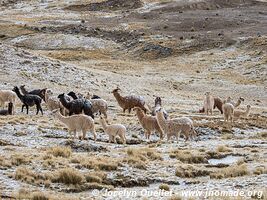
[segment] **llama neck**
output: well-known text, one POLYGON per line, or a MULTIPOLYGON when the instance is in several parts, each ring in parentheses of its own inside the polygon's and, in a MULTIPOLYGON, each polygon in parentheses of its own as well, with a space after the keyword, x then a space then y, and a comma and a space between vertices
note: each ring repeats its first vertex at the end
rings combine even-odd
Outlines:
POLYGON ((63 123, 66 124, 67 120, 67 118, 62 115, 61 114, 60 112, 56 112, 56 114, 55 114, 58 119, 63 123))
POLYGON ((15 92, 19 98, 20 99, 22 99, 23 95, 21 94, 19 90, 16 90, 15 92))
POLYGON ((238 107, 241 103, 241 100, 239 98, 238 100, 235 104, 234 107, 238 107))
POLYGON ((142 120, 145 115, 142 111, 138 110, 137 109, 136 113, 139 120, 140 122, 142 120))
POLYGON ((163 112, 157 112, 156 115, 157 121, 160 127, 164 130, 166 129, 166 119, 164 117, 163 112))
POLYGON ((60 98, 61 102, 62 103, 64 107, 69 108, 70 106, 69 102, 66 100, 65 96, 60 98))
POLYGON ((119 103, 124 101, 123 97, 117 92, 116 92, 112 94, 114 95, 114 96, 119 103))
POLYGON ((105 120, 104 119, 100 119, 100 122, 104 130, 108 129, 107 128, 107 124, 105 120))
POLYGON ((74 99, 78 99, 77 95, 74 93, 73 93, 68 96, 70 96, 74 99))

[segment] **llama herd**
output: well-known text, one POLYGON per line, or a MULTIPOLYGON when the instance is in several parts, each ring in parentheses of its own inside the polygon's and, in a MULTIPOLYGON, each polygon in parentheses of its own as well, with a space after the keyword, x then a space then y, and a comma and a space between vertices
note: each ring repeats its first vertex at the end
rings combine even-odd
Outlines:
MULTIPOLYGON (((116 137, 120 138, 123 144, 126 144, 126 127, 121 124, 108 124, 108 117, 107 113, 108 107, 107 101, 96 95, 91 95, 88 92, 85 96, 81 94, 72 91, 67 94, 63 93, 55 96, 51 89, 38 89, 30 91, 30 92, 26 90, 25 85, 18 87, 14 87, 13 90, 0 90, 0 103, 2 107, 8 102, 8 110, 4 109, 0 110, 0 115, 10 115, 14 114, 16 96, 21 102, 22 104, 21 113, 26 106, 27 115, 30 107, 36 106, 37 114, 40 112, 43 114, 42 104, 42 99, 53 116, 63 123, 67 127, 70 134, 75 138, 77 137, 77 133, 82 132, 81 140, 85 138, 88 131, 92 133, 95 141, 97 137, 95 129, 95 114, 99 114, 99 121, 104 131, 109 137, 109 142, 116 142, 116 137)), ((136 114, 138 121, 144 130, 145 138, 149 140, 152 133, 157 132, 162 140, 166 134, 167 140, 171 140, 171 137, 175 137, 178 143, 181 134, 187 142, 188 139, 193 139, 198 135, 194 129, 193 121, 187 117, 174 118, 170 119, 167 112, 162 106, 162 102, 160 97, 156 97, 155 101, 155 105, 151 107, 147 105, 143 97, 135 95, 121 96, 119 87, 111 91, 118 104, 123 110, 123 112, 127 111, 131 113, 132 109, 136 114)), ((234 119, 237 119, 243 117, 248 117, 252 106, 248 105, 245 111, 235 109, 245 100, 241 96, 236 103, 229 96, 225 101, 218 97, 213 97, 208 91, 205 95, 203 108, 198 111, 201 113, 205 113, 206 115, 213 114, 213 111, 216 107, 224 117, 224 122, 228 122, 232 123, 234 119)))

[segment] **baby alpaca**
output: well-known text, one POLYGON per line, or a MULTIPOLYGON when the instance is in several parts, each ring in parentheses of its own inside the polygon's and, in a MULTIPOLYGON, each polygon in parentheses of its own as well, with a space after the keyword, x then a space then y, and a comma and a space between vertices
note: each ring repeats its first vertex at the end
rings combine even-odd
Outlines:
POLYGON ((106 134, 108 134, 109 138, 109 144, 112 140, 115 144, 116 142, 116 136, 119 136, 121 139, 124 145, 125 143, 126 145, 126 127, 124 125, 120 124, 115 124, 109 125, 107 124, 105 119, 100 116, 100 122, 106 134))
POLYGON ((163 132, 159 125, 155 116, 149 116, 145 114, 141 108, 137 107, 136 107, 132 110, 137 112, 136 113, 136 114, 141 125, 145 131, 146 140, 147 139, 149 139, 152 131, 153 132, 156 131, 160 133, 160 139, 163 139, 163 132))
POLYGON ((0 115, 12 115, 13 105, 13 103, 11 102, 9 102, 7 111, 6 109, 2 110, 0 110, 0 115))
POLYGON ((45 100, 48 110, 52 111, 56 109, 60 109, 61 113, 66 116, 66 112, 67 112, 63 105, 61 103, 58 99, 58 98, 52 96, 53 94, 52 90, 48 89, 47 88, 45 95, 45 100))
POLYGON ((174 119, 170 119, 166 120, 162 111, 161 108, 156 111, 156 115, 158 123, 160 127, 167 136, 167 140, 168 140, 173 136, 175 136, 178 143, 179 136, 180 138, 180 133, 184 135, 186 142, 190 137, 192 138, 196 136, 196 132, 195 132, 192 120, 186 117, 183 117, 174 119))
POLYGON ((205 94, 204 105, 204 109, 207 116, 209 113, 210 112, 212 116, 214 105, 214 99, 211 95, 210 92, 206 92, 205 94))
POLYGON ((225 121, 229 122, 229 119, 231 123, 233 121, 233 117, 234 107, 231 103, 227 103, 225 100, 224 103, 222 107, 224 116, 224 122, 227 122, 225 121))
POLYGON ((94 121, 91 117, 83 114, 76 115, 72 115, 67 117, 63 116, 60 112, 60 109, 55 109, 57 110, 52 111, 52 115, 53 115, 57 118, 64 124, 66 125, 69 131, 69 134, 71 134, 71 132, 74 132, 74 139, 76 136, 77 132, 83 131, 82 132, 82 139, 84 139, 86 135, 87 130, 88 131, 92 132, 94 136, 94 140, 96 141, 96 134, 95 130, 94 121))
POLYGON ((234 114, 234 119, 238 119, 242 117, 248 117, 250 113, 251 107, 250 105, 247 105, 247 107, 246 111, 234 110, 233 116, 234 114))

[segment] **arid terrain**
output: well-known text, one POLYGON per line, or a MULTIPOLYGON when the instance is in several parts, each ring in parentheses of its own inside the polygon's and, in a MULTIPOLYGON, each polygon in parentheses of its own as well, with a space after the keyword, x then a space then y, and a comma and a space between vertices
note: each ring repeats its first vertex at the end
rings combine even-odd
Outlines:
POLYGON ((11 89, 15 86, 25 85, 30 90, 40 88, 50 88, 56 95, 71 91, 95 94, 108 101, 108 117, 110 123, 121 123, 127 127, 127 145, 108 143, 108 137, 99 124, 99 116, 95 117, 97 141, 93 141, 93 135, 89 132, 86 140, 71 139, 65 126, 51 115, 43 101, 44 115, 35 115, 35 107, 30 108, 29 115, 21 112, 21 102, 17 99, 15 116, 0 116, 0 199, 32 199, 36 200, 57 199, 226 199, 266 199, 267 169, 267 1, 244 0, 61 0, 0 0, 0 89, 11 89), (111 92, 118 86, 121 90, 122 95, 134 94, 143 96, 148 105, 153 106, 155 97, 160 96, 164 107, 171 118, 186 116, 193 120, 197 136, 195 140, 185 142, 184 138, 167 142, 166 136, 161 142, 157 134, 153 134, 150 140, 145 139, 144 132, 134 112, 130 114, 123 113, 111 92), (245 110, 248 104, 252 106, 250 117, 237 120, 232 125, 223 123, 223 116, 217 109, 211 117, 199 112, 202 107, 205 91, 226 100, 229 95, 236 101, 240 96, 245 99, 238 109, 245 110), (241 190, 249 194, 244 197, 222 197, 198 195, 185 196, 181 191, 213 191, 241 190), (106 191, 117 192, 129 191, 137 194, 131 195, 119 194, 112 196, 106 191), (148 195, 149 191, 169 191, 168 195, 148 195))

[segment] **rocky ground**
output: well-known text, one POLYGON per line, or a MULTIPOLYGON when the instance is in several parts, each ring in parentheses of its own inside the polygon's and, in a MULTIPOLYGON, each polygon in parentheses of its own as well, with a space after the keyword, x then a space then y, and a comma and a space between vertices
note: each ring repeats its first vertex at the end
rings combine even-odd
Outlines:
MULTIPOLYGON (((97 141, 93 141, 90 132, 86 141, 70 140, 65 127, 50 115, 44 104, 44 116, 36 116, 32 107, 29 115, 20 112, 20 101, 16 106, 16 116, 0 117, 0 193, 2 199, 25 198, 34 199, 125 199, 125 195, 118 195, 112 198, 106 191, 126 191, 134 193, 129 199, 189 199, 181 191, 229 190, 262 191, 266 199, 267 109, 267 35, 267 2, 250 0, 192 0, 188 1, 182 0, 110 0, 106 1, 94 0, 65 1, 35 0, 2 0, 0 4, 0 89, 11 89, 16 85, 25 84, 27 88, 50 88, 57 94, 71 91, 96 94, 107 100, 109 105, 109 122, 126 124, 127 130, 127 145, 109 144, 108 139, 101 128, 96 117, 97 141), (123 114, 110 91, 119 86, 123 95, 136 94, 144 96, 147 103, 152 106, 155 96, 162 96, 163 105, 171 117, 187 116, 193 119, 198 136, 196 141, 184 142, 183 138, 178 142, 159 141, 158 136, 153 134, 151 141, 147 141, 135 114, 123 114), (236 100, 240 97, 246 99, 238 109, 244 110, 249 103, 253 107, 249 119, 240 119, 231 126, 223 123, 223 117, 217 110, 212 117, 197 112, 203 105, 203 95, 207 91, 222 98, 230 96, 236 100), (140 193, 144 189, 151 192, 163 190, 170 191, 167 195, 156 196, 140 193), (94 189, 101 191, 94 195, 94 189)), ((255 193, 241 199, 258 198, 255 193)), ((191 199, 203 199, 203 193, 201 198, 193 195, 191 199)), ((220 199, 234 199, 226 197, 220 199)))

